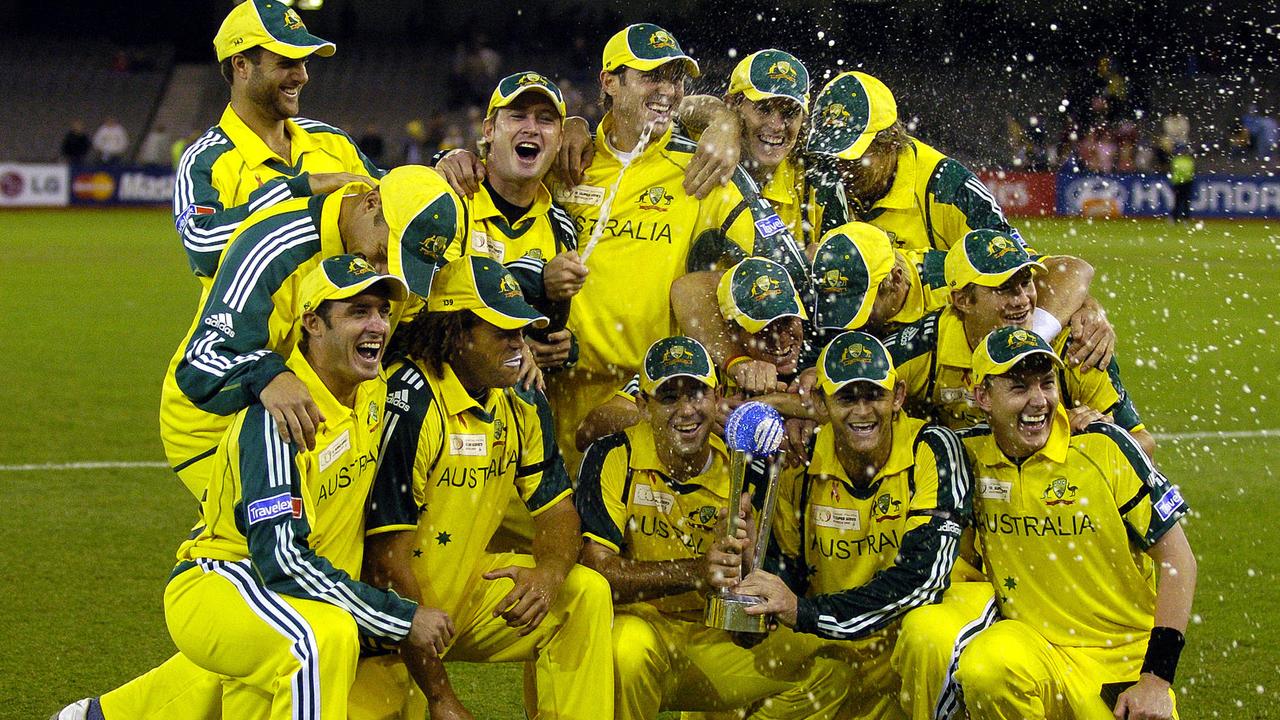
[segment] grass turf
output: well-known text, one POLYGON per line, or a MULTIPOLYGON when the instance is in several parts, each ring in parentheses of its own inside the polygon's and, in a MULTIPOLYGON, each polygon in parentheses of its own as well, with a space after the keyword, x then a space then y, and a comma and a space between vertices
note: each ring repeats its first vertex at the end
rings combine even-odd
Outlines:
MULTIPOLYGON (((0 718, 43 717, 70 700, 108 690, 157 664, 172 652, 160 600, 175 548, 194 516, 194 503, 166 468, 13 470, 11 466, 103 461, 162 462, 157 421, 160 380, 170 356, 189 324, 199 294, 163 210, 61 211, 0 211, 0 408, 0 575, 4 580, 0 603, 0 718)), ((1280 285, 1272 270, 1280 254, 1275 224, 1215 222, 1198 229, 1152 221, 1035 220, 1021 223, 1024 233, 1037 248, 1081 255, 1099 268, 1094 287, 1118 329, 1124 379, 1149 425, 1159 434, 1280 429, 1280 410, 1275 403, 1280 357, 1275 351, 1280 285)), ((1199 438, 1182 435, 1162 440, 1158 460, 1195 509, 1186 529, 1201 563, 1194 622, 1178 680, 1182 717, 1271 718, 1280 704, 1280 596, 1270 590, 1280 566, 1268 519, 1280 457, 1280 436, 1199 438)), ((455 682, 478 718, 521 718, 518 666, 450 665, 455 682)))

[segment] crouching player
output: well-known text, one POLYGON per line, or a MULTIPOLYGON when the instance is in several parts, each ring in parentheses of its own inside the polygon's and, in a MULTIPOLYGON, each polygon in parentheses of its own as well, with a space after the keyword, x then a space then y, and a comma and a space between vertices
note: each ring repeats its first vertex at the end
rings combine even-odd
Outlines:
POLYGON ((820 644, 783 629, 748 650, 735 644, 729 633, 703 625, 704 592, 714 585, 730 585, 739 578, 746 537, 729 542, 715 529, 723 508, 740 502, 730 498, 729 455, 722 440, 711 433, 715 412, 715 371, 707 351, 691 338, 676 336, 655 342, 645 354, 638 403, 646 421, 593 443, 584 457, 577 498, 585 535, 582 563, 601 572, 609 582, 618 608, 613 625, 617 718, 656 718, 661 710, 720 711, 758 707, 755 717, 833 718, 852 679, 844 663, 811 656, 820 644))
POLYGON ((405 300, 408 290, 400 278, 378 274, 371 265, 356 256, 342 255, 324 260, 302 285, 302 338, 286 365, 307 388, 326 418, 317 428, 315 450, 305 450, 282 440, 268 411, 258 402, 237 414, 215 453, 203 511, 206 526, 178 549, 179 562, 165 590, 165 619, 177 649, 197 666, 223 677, 223 713, 234 718, 346 718, 348 694, 356 669, 359 634, 401 641, 428 655, 444 649, 451 633, 444 614, 355 580, 361 570, 366 501, 373 482, 386 388, 379 369, 388 334, 391 301, 405 300))
POLYGON ((770 564, 779 574, 756 570, 735 588, 735 592, 763 597, 763 603, 747 611, 754 614, 774 613, 780 622, 801 632, 841 641, 840 653, 853 666, 855 679, 840 717, 931 719, 939 690, 934 670, 938 662, 909 651, 898 640, 904 614, 944 598, 968 509, 970 478, 959 439, 950 430, 908 417, 902 410, 906 392, 882 343, 866 333, 848 332, 836 337, 819 356, 817 392, 829 418, 812 440, 810 464, 783 475, 770 564))
MULTIPOLYGON (((579 524, 546 399, 540 392, 517 388, 525 327, 546 325, 548 320, 526 302, 514 277, 497 261, 474 254, 449 263, 437 276, 426 309, 396 336, 408 355, 389 367, 388 415, 383 437, 384 452, 370 506, 366 570, 371 580, 448 612, 457 632, 447 651, 447 659, 474 662, 534 661, 537 699, 526 699, 530 717, 588 720, 613 716, 612 667, 609 632, 612 609, 607 585, 597 572, 575 565, 580 545, 579 524), (485 552, 514 492, 518 492, 533 516, 532 555, 485 552)), ((449 688, 442 668, 429 654, 409 647, 401 659, 389 654, 362 660, 352 696, 352 718, 423 718, 422 696, 411 692, 410 675, 427 694, 433 716, 447 710, 466 718, 449 688)))
POLYGON ((987 569, 1003 618, 974 638, 961 655, 957 674, 972 718, 1174 718, 1173 682, 1196 584, 1196 561, 1178 519, 1188 511, 1178 489, 1169 484, 1126 431, 1109 422, 1095 422, 1074 434, 1059 395, 1060 356, 1037 335, 1019 328, 1003 328, 988 335, 973 353, 975 400, 990 421, 963 433, 976 478, 975 517, 987 569))

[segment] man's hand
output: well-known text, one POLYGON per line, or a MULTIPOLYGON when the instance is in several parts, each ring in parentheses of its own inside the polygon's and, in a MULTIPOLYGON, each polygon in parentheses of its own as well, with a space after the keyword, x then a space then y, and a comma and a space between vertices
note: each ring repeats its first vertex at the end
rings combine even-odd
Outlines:
POLYGON ((1100 421, 1105 422, 1114 422, 1113 418, 1088 406, 1081 406, 1068 409, 1067 412, 1070 423, 1070 430, 1073 435, 1084 431, 1091 423, 1100 421))
POLYGON ((528 390, 536 386, 541 391, 545 391, 545 382, 535 356, 529 345, 527 337, 522 353, 522 357, 517 382, 523 389, 528 390))
POLYGON ((418 648, 428 657, 440 657, 452 641, 455 631, 451 619, 444 611, 419 605, 414 615, 409 635, 404 641, 418 648))
POLYGON ((729 181, 739 161, 741 152, 741 124, 736 112, 728 108, 720 108, 701 136, 697 149, 685 173, 683 188, 687 194, 703 199, 718 187, 729 181))
POLYGON ((595 151, 594 143, 590 133, 590 128, 585 118, 574 116, 564 119, 561 146, 556 170, 570 187, 580 184, 586 169, 590 167, 595 151))
POLYGON ((582 262, 575 249, 555 255, 544 267, 542 274, 546 295, 549 300, 558 302, 570 299, 581 290, 589 273, 589 269, 582 262))
POLYGON ((562 367, 569 357, 572 345, 572 333, 567 329, 547 334, 548 343, 542 343, 530 337, 526 337, 526 342, 535 359, 537 366, 542 369, 550 369, 562 367))
POLYGON ((757 569, 733 589, 739 594, 761 597, 761 603, 746 608, 745 612, 750 615, 772 614, 783 624, 789 627, 794 627, 797 620, 797 597, 779 577, 770 573, 757 569))
POLYGON ((1094 299, 1089 298, 1071 317, 1069 322, 1073 341, 1067 360, 1071 365, 1106 370, 1113 356, 1116 342, 1116 334, 1114 328, 1108 321, 1104 310, 1094 299))
POLYGON ((293 443, 300 448, 305 447, 309 450, 315 450, 315 436, 318 425, 325 420, 306 386, 297 376, 289 371, 275 376, 261 392, 259 396, 259 401, 276 421, 279 434, 282 440, 293 443))
POLYGON ((1142 673, 1137 683, 1119 695, 1115 706, 1114 715, 1117 719, 1140 720, 1167 720, 1173 716, 1173 702, 1169 694, 1170 685, 1164 680, 1150 673, 1142 673))
POLYGON ((373 187, 378 183, 368 176, 345 172, 328 173, 310 174, 308 178, 310 190, 312 195, 328 194, 337 190, 350 183, 357 182, 363 183, 373 187))
POLYGON ((776 366, 766 361, 749 359, 743 361, 739 361, 727 370, 728 376, 737 384, 739 389, 750 395, 756 395, 774 392, 786 392, 786 384, 779 382, 776 366))
POLYGON ((482 181, 486 178, 486 168, 479 158, 472 152, 462 149, 456 149, 448 153, 438 161, 434 169, 445 178, 455 193, 463 197, 470 198, 480 189, 482 181))
POLYGON ((487 580, 510 578, 516 583, 512 590, 498 603, 493 612, 494 617, 502 617, 511 628, 522 628, 518 635, 525 636, 537 628, 545 617, 565 578, 545 568, 531 568, 513 565, 497 569, 484 574, 483 578, 487 580))

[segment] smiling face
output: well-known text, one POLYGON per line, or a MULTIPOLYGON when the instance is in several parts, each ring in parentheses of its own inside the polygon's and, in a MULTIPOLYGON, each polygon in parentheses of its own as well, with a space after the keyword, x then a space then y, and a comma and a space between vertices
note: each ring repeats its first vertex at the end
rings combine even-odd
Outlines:
POLYGON ((359 384, 377 377, 390 328, 389 319, 391 306, 389 291, 384 283, 379 283, 360 294, 344 300, 330 300, 322 304, 318 312, 304 313, 303 326, 307 334, 306 356, 311 365, 337 398, 341 399, 359 384))
POLYGON ((892 442, 892 423, 895 413, 900 411, 905 400, 906 384, 899 382, 891 392, 874 382, 851 382, 832 395, 822 395, 834 434, 836 452, 852 481, 869 480, 888 458, 892 442))
POLYGON ((1046 356, 1025 359, 1003 375, 990 377, 974 388, 975 402, 988 416, 993 435, 999 448, 1009 457, 1019 459, 1028 457, 1045 446, 1052 430, 1053 420, 1059 401, 1058 375, 1055 368, 1046 356))
POLYGON ((802 106, 796 101, 786 98, 776 97, 760 101, 753 101, 740 94, 735 96, 735 105, 742 122, 744 159, 754 163, 766 173, 772 173, 794 148, 804 118, 802 106))
POLYGON ((519 379, 521 359, 524 348, 523 329, 502 329, 476 316, 472 323, 462 331, 449 361, 462 384, 470 391, 511 387, 519 379))
POLYGON ((306 67, 307 59, 290 59, 263 48, 257 62, 245 56, 235 56, 243 60, 244 65, 234 62, 238 76, 244 78, 243 94, 265 118, 275 121, 281 121, 298 115, 300 91, 309 79, 306 67))
POLYGON ((803 343, 803 322, 797 317, 781 317, 771 322, 759 332, 754 334, 747 334, 739 327, 735 325, 745 336, 746 354, 753 359, 770 363, 776 366, 778 373, 786 375, 796 372, 803 343))
POLYGON ((966 332, 973 337, 981 337, 998 328, 1009 326, 1029 327, 1036 305, 1037 297, 1032 268, 1028 267, 1017 272, 996 289, 972 284, 952 294, 953 304, 963 314, 966 332))
POLYGON ((489 174, 510 182, 540 181, 547 173, 558 155, 561 143, 562 118, 550 100, 540 92, 526 91, 509 106, 501 108, 483 122, 484 139, 489 146, 486 164, 489 174))
POLYGON ((707 443, 715 415, 715 391, 698 380, 690 377, 675 377, 664 382, 655 389, 652 396, 642 394, 637 405, 647 414, 659 455, 673 472, 679 469, 673 465, 696 467, 705 460, 710 447, 707 443))
POLYGON ((601 74, 601 82, 605 93, 612 98, 612 112, 619 130, 633 133, 638 136, 645 124, 652 124, 651 138, 659 136, 669 128, 683 97, 687 68, 682 60, 672 60, 650 71, 641 71, 626 66, 621 72, 605 72, 601 74))

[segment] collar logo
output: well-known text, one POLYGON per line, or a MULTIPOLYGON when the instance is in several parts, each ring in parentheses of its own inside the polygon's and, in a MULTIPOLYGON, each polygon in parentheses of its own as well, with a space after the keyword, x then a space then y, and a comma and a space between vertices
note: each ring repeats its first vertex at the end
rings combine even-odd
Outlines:
POLYGON ((1028 331, 1021 329, 1017 329, 1008 336, 1006 343, 1009 350, 1014 351, 1027 347, 1036 347, 1038 344, 1034 336, 1028 331))
POLYGON ((758 302, 762 302, 774 297, 780 296, 782 292, 779 281, 766 275, 762 275, 755 280, 751 285, 750 292, 752 299, 758 302))
POLYGON ((639 200, 641 210, 654 210, 665 211, 673 204, 674 197, 667 192, 663 186, 655 186, 643 191, 640 195, 639 200))
POLYGON ((796 69, 792 66, 790 62, 785 60, 781 60, 772 64, 766 72, 767 77, 771 79, 784 81, 793 84, 798 83, 798 74, 796 69))
POLYGON ((884 493, 877 497, 872 507, 871 514, 872 520, 877 522, 897 519, 902 516, 901 509, 902 504, 901 501, 896 500, 888 493, 884 493))
POLYGON ((1014 242, 1005 236, 997 235, 988 242, 986 250, 989 256, 993 259, 998 259, 1007 254, 1017 252, 1018 248, 1014 242))
POLYGON ((504 296, 508 298, 513 298, 522 297, 522 292, 518 284, 513 277, 509 273, 505 273, 499 282, 498 291, 504 296))
POLYGON ((873 360, 873 353, 869 348, 859 342, 846 348, 842 353, 840 359, 841 365, 846 366, 857 364, 870 364, 873 360))
POLYGON ((675 345, 665 350, 662 357, 662 363, 667 364, 692 365, 693 361, 693 353, 690 349, 683 345, 675 345))
POLYGON ((358 277, 358 276, 376 273, 376 270, 365 260, 361 258, 354 258, 348 263, 347 271, 350 275, 358 277))
POLYGON ((291 7, 285 10, 283 19, 286 27, 290 30, 296 31, 299 30, 305 30, 305 26, 300 16, 291 7))
POLYGON ((1070 505, 1075 503, 1078 490, 1078 486, 1071 485, 1065 477, 1058 477, 1051 482, 1042 495, 1042 499, 1049 505, 1070 505))
POLYGON ((822 110, 820 124, 825 127, 844 127, 849 123, 851 116, 842 103, 831 103, 822 110))
POLYGON ((658 30, 649 37, 648 42, 649 46, 655 50, 668 49, 678 49, 678 46, 673 36, 668 32, 664 30, 658 30))
POLYGON ((819 279, 819 289, 825 293, 836 293, 844 291, 848 288, 848 277, 841 273, 839 269, 832 269, 825 272, 819 279))

